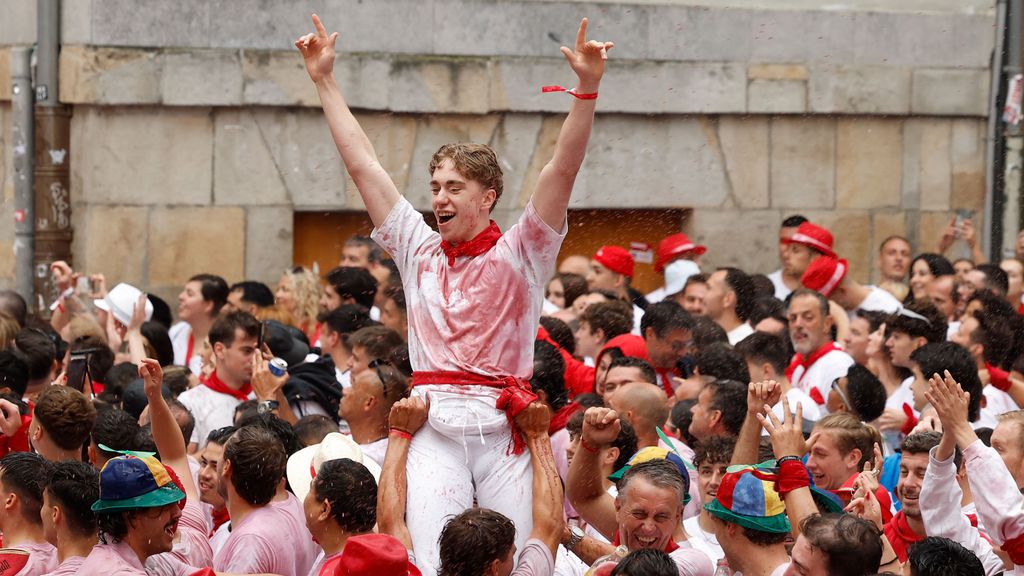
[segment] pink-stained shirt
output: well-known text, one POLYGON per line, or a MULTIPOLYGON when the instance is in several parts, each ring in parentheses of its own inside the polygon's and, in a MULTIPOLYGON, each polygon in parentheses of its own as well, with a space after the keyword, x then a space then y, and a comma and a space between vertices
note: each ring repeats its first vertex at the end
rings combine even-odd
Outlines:
POLYGON ((492 249, 478 256, 457 258, 454 266, 449 266, 441 247, 441 237, 425 223, 423 216, 403 197, 396 204, 380 227, 373 231, 372 238, 392 255, 399 269, 407 300, 410 359, 413 369, 419 371, 460 371, 492 376, 510 375, 526 379, 533 373, 533 342, 537 333, 542 307, 544 285, 553 274, 558 253, 567 228, 556 232, 541 219, 530 201, 518 223, 505 232, 492 249))
MULTIPOLYGON (((979 438, 964 450, 964 460, 980 523, 985 526, 996 545, 1001 545, 1006 541, 1016 538, 1024 534, 1024 498, 999 455, 993 448, 985 446, 979 438)), ((1024 574, 1024 565, 1015 565, 1012 574, 1024 574)))
POLYGON ((80 573, 80 569, 85 560, 85 557, 79 556, 74 556, 67 558, 53 571, 43 576, 73 576, 80 573))
MULTIPOLYGON (((928 536, 945 537, 957 542, 975 553, 984 566, 986 576, 993 576, 1004 571, 1003 562, 993 551, 992 547, 962 512, 961 503, 963 494, 956 478, 955 460, 953 455, 943 461, 936 459, 937 446, 929 452, 929 462, 921 489, 919 499, 922 517, 928 536)), ((980 483, 989 484, 985 479, 980 483)))
POLYGON ((525 543, 522 550, 519 554, 517 566, 510 576, 550 576, 554 573, 555 562, 550 550, 541 540, 535 539, 528 539, 525 543))
POLYGON ((78 574, 82 576, 141 576, 146 575, 145 568, 132 548, 123 541, 111 544, 97 544, 79 568, 78 574))
POLYGON ((289 500, 272 503, 254 510, 244 517, 240 523, 234 523, 231 534, 221 550, 214 556, 213 563, 215 571, 244 574, 261 573, 271 573, 283 576, 306 576, 314 563, 317 551, 303 519, 295 517, 293 501, 298 502, 294 495, 289 494, 289 500))
POLYGON ((9 548, 21 550, 29 553, 28 563, 15 576, 39 576, 55 570, 59 563, 57 557, 57 552, 55 547, 47 542, 41 543, 26 543, 9 546, 9 548))
POLYGON ((200 502, 188 500, 182 512, 177 529, 177 537, 170 552, 155 555, 147 558, 145 565, 148 570, 164 575, 188 576, 203 567, 211 565, 213 557, 204 511, 200 502))

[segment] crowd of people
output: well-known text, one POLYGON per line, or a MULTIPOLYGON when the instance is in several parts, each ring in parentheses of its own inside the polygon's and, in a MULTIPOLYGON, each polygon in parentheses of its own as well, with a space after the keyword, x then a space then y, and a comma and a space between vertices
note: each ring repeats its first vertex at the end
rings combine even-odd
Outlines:
POLYGON ((970 221, 953 221, 934 252, 915 253, 909 240, 893 235, 878 246, 879 285, 856 281, 826 228, 795 214, 779 223, 779 270, 765 275, 730 267, 702 270, 706 248, 678 232, 659 242, 654 265, 665 284, 647 295, 633 288, 636 258, 619 245, 559 258, 573 182, 583 160, 610 42, 588 41, 584 19, 574 48, 561 49, 579 82, 555 149, 519 222, 503 234, 487 216, 503 192, 501 167, 493 151, 485 145, 443 145, 429 164, 436 232, 400 193, 381 166, 333 78, 335 39, 314 15, 315 32, 297 40, 338 149, 375 225, 373 236, 348 239, 339 266, 321 277, 303 266, 284 271, 275 290, 259 281, 228 282, 213 270, 194 275, 183 285, 176 307, 131 285, 76 272, 64 261, 50 267, 60 294, 46 314, 32 311, 14 291, 0 291, 0 575, 277 574, 286 576, 393 575, 861 576, 879 574, 974 575, 1024 572, 1024 252, 997 264, 983 262, 970 221), (942 255, 958 239, 972 248, 972 258, 951 262, 942 255))

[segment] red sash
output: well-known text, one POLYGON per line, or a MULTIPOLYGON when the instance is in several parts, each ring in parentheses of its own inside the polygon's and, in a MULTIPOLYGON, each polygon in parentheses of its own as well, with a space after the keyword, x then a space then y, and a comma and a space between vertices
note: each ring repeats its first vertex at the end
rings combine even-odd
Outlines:
POLYGON ((246 384, 240 389, 234 389, 229 387, 219 379, 216 369, 209 376, 203 384, 207 387, 216 392, 232 396, 241 401, 245 402, 252 391, 251 384, 246 384))
MULTIPOLYGON (((833 351, 840 351, 841 349, 833 342, 828 342, 805 359, 801 354, 797 353, 788 367, 785 372, 788 379, 792 380, 793 375, 798 367, 803 367, 804 371, 801 375, 801 380, 813 364, 822 357, 833 351)), ((795 386, 799 382, 793 382, 795 386)))
POLYGON ((515 417, 520 413, 532 402, 539 398, 532 391, 530 385, 527 381, 513 376, 491 377, 467 372, 447 371, 418 371, 413 373, 412 386, 427 385, 476 385, 501 388, 502 390, 496 402, 496 408, 505 412, 512 431, 512 439, 511 454, 521 454, 525 449, 525 440, 515 424, 515 417))
POLYGON ((442 239, 441 246, 444 253, 447 257, 449 267, 454 266, 456 258, 466 256, 471 257, 479 255, 484 253, 491 249, 497 242, 501 238, 502 234, 496 223, 492 220, 487 228, 486 228, 472 239, 455 245, 442 239))

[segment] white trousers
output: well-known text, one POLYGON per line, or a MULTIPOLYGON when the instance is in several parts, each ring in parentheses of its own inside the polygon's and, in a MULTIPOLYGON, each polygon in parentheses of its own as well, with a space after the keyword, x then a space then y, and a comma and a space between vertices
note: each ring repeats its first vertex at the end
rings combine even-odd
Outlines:
POLYGON ((439 565, 439 537, 448 520, 475 505, 497 511, 512 520, 516 528, 516 549, 521 551, 532 528, 532 468, 528 451, 515 455, 510 454, 511 431, 505 413, 494 408, 499 389, 478 386, 420 386, 413 389, 413 394, 427 399, 430 405, 428 422, 416 433, 410 446, 407 467, 408 486, 406 520, 411 535, 417 565, 425 576, 435 576, 439 565))

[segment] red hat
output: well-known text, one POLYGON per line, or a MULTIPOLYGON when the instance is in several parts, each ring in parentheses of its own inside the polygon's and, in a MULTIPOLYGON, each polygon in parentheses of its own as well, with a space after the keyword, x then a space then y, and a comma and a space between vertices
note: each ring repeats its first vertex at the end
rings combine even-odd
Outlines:
POLYGON ((634 274, 634 259, 630 252, 623 248, 618 246, 602 246, 593 257, 594 260, 613 272, 632 278, 634 274))
POLYGON ((332 576, 360 576, 364 575, 385 576, 421 576, 420 570, 410 562, 407 550, 396 538, 385 534, 372 533, 351 537, 346 542, 344 551, 334 569, 329 572, 332 576))
POLYGON ((635 334, 627 333, 615 337, 607 341, 595 358, 595 365, 600 365, 600 361, 603 355, 608 351, 614 348, 618 348, 624 356, 634 357, 649 361, 649 354, 645 340, 640 336, 635 334))
POLYGON ((809 222, 803 222, 797 229, 791 237, 784 242, 787 244, 796 243, 810 247, 827 256, 835 256, 833 249, 833 236, 827 229, 809 222))
POLYGON ((655 264, 655 271, 662 274, 665 266, 675 257, 688 252, 692 252, 699 256, 706 252, 706 246, 695 244, 683 233, 677 233, 669 236, 661 240, 658 246, 657 253, 657 258, 655 264))
POLYGON ((807 268, 801 278, 801 284, 805 287, 816 291, 828 298, 845 277, 848 271, 848 264, 846 260, 832 256, 822 256, 815 259, 807 268))

